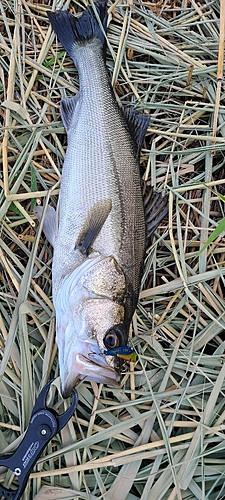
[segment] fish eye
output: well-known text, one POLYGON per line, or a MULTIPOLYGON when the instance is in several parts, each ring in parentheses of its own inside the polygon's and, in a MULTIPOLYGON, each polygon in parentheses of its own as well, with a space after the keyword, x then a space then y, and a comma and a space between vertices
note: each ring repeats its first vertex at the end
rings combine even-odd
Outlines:
POLYGON ((104 343, 107 349, 111 349, 119 346, 119 340, 117 335, 116 332, 112 331, 106 334, 104 339, 104 343))
POLYGON ((105 334, 105 336, 103 340, 104 344, 107 349, 112 349, 121 345, 123 345, 123 335, 119 327, 117 326, 116 326, 112 328, 105 334))

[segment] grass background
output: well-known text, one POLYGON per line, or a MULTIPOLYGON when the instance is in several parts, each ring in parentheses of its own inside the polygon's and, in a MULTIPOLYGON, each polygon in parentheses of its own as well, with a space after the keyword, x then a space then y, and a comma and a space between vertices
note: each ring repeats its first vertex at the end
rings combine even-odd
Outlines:
MULTIPOLYGON (((169 213, 158 228, 147 254, 140 298, 131 333, 131 343, 140 357, 121 378, 121 388, 113 389, 85 382, 78 384, 79 403, 76 414, 63 431, 52 440, 30 476, 23 499, 152 500, 217 500, 225 498, 225 429, 224 298, 225 242, 222 234, 199 256, 199 251, 224 215, 224 204, 219 195, 224 195, 225 107, 223 76, 225 0, 177 0, 139 1, 108 1, 109 15, 107 65, 116 93, 124 105, 131 103, 150 113, 151 120, 141 156, 142 177, 164 194, 169 193, 169 213)), ((59 376, 57 349, 54 342, 55 320, 51 296, 51 274, 52 248, 43 235, 32 211, 36 203, 46 198, 56 207, 60 184, 60 173, 66 148, 66 137, 59 113, 59 102, 62 97, 75 95, 79 87, 77 71, 51 31, 46 14, 47 10, 62 7, 75 13, 85 6, 78 1, 4 0, 0 4, 0 53, 1 145, 0 212, 1 228, 0 251, 0 453, 16 449, 28 424, 32 408, 40 389, 50 378, 59 376)), ((11 486, 11 474, 0 467, 0 483, 11 486)), ((56 406, 63 412, 67 404, 58 394, 56 406)), ((52 399, 59 383, 58 377, 52 391, 52 399)))

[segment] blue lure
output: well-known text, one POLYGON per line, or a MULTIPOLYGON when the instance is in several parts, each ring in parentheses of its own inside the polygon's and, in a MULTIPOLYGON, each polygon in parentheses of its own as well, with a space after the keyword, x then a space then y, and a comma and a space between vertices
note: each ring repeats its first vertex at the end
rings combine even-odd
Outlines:
POLYGON ((131 362, 136 362, 138 357, 134 350, 131 347, 127 346, 121 346, 119 347, 113 348, 104 352, 105 355, 114 356, 124 360, 124 361, 131 362))
POLYGON ((121 347, 116 347, 108 350, 104 350, 104 354, 107 355, 112 356, 125 355, 129 355, 134 353, 134 351, 131 347, 127 346, 119 346, 121 347))

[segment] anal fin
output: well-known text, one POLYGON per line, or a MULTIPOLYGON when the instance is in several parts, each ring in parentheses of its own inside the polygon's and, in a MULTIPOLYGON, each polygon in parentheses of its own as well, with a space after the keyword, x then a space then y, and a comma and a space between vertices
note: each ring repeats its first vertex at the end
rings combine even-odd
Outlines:
POLYGON ((71 124, 73 115, 75 111, 77 104, 79 100, 79 93, 77 93, 74 97, 70 98, 63 98, 60 104, 60 111, 63 123, 67 133, 69 129, 71 124))

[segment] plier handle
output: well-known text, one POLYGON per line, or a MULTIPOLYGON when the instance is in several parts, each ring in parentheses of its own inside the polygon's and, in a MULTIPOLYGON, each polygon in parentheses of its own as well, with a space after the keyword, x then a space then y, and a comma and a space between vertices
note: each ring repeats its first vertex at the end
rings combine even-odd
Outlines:
POLYGON ((13 454, 1 456, 0 459, 0 466, 4 466, 11 470, 17 477, 18 483, 18 489, 9 489, 1 485, 0 486, 0 497, 4 497, 8 499, 18 500, 21 496, 26 486, 29 475, 32 469, 36 463, 43 450, 54 436, 63 428, 72 416, 76 408, 78 400, 77 392, 73 388, 72 395, 72 399, 70 407, 62 414, 58 415, 56 411, 46 406, 47 395, 51 384, 54 381, 52 380, 46 384, 40 393, 33 409, 29 424, 26 432, 18 448, 13 454))

